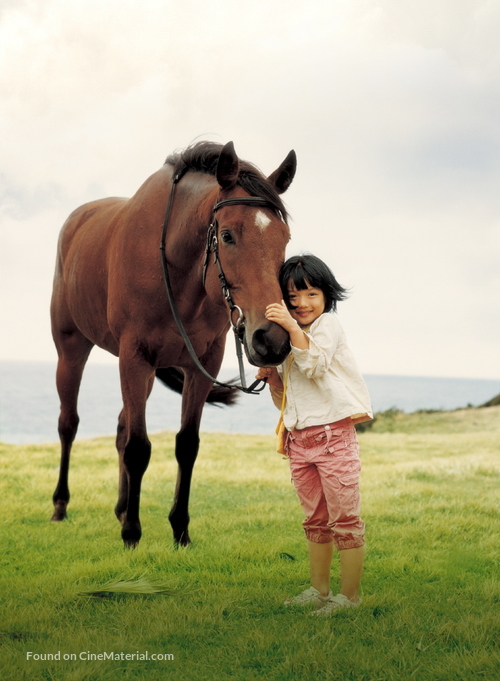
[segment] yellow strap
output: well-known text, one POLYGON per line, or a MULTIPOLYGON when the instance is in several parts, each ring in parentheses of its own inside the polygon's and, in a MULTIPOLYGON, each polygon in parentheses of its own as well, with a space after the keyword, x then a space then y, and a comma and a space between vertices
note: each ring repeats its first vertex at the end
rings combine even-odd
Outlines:
POLYGON ((285 371, 285 374, 283 384, 283 389, 281 409, 280 415, 282 419, 284 413, 286 402, 286 392, 288 380, 289 371, 290 371, 291 364, 293 361, 293 356, 291 356, 291 358, 285 371))

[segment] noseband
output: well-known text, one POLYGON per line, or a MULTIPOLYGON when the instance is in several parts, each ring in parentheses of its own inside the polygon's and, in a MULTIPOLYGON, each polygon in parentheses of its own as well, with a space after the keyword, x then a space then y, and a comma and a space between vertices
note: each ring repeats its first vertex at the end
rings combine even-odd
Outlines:
POLYGON ((202 278, 204 286, 211 252, 219 272, 219 277, 223 296, 229 308, 229 318, 234 334, 240 375, 241 385, 223 383, 210 376, 201 363, 182 324, 173 295, 171 287, 165 250, 165 239, 170 218, 176 185, 188 169, 185 167, 174 175, 164 218, 160 247, 162 268, 167 295, 173 316, 191 358, 199 370, 214 383, 221 386, 240 390, 249 394, 257 394, 263 390, 267 379, 258 379, 247 388, 244 370, 242 348, 245 322, 244 314, 240 307, 234 303, 223 270, 219 257, 216 212, 225 206, 244 205, 268 207, 273 207, 266 199, 259 197, 236 197, 223 200, 216 203, 213 208, 214 217, 208 229, 202 278), (235 311, 238 319, 234 322, 235 311), (261 387, 257 388, 260 382, 264 383, 261 387))

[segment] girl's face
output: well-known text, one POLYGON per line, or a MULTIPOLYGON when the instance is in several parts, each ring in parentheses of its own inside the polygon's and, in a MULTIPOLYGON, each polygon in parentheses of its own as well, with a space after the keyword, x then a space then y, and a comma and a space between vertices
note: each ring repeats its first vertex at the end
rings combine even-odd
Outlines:
POLYGON ((308 326, 314 322, 325 310, 325 298, 322 289, 312 287, 308 285, 306 289, 301 290, 297 290, 293 281, 289 281, 287 286, 289 303, 295 309, 290 309, 290 314, 299 324, 302 327, 308 326))

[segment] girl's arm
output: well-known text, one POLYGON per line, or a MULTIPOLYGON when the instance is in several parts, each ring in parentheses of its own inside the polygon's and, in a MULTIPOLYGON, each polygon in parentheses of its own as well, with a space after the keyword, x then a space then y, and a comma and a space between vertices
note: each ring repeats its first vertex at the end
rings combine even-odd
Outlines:
POLYGON ((283 390, 283 384, 281 379, 276 368, 274 367, 260 367, 255 377, 257 379, 262 379, 266 378, 268 385, 274 387, 279 390, 283 390))
POLYGON ((266 318, 279 324, 289 332, 292 347, 292 351, 297 368, 308 378, 318 378, 328 372, 332 359, 338 348, 341 341, 342 331, 338 321, 335 315, 322 315, 319 325, 310 336, 305 333, 291 316, 283 300, 281 305, 275 304, 269 305, 266 311, 266 318))
POLYGON ((281 409, 283 394, 283 383, 275 367, 261 367, 258 371, 255 377, 259 379, 267 378, 267 382, 269 386, 271 395, 273 402, 278 409, 281 409))
POLYGON ((271 385, 270 388, 270 392, 272 400, 277 409, 281 410, 283 398, 283 386, 281 389, 271 385))
POLYGON ((281 304, 272 304, 267 307, 265 315, 268 320, 278 323, 281 326, 288 332, 292 346, 305 350, 309 348, 309 338, 300 327, 297 321, 292 318, 288 309, 284 301, 282 299, 281 304))

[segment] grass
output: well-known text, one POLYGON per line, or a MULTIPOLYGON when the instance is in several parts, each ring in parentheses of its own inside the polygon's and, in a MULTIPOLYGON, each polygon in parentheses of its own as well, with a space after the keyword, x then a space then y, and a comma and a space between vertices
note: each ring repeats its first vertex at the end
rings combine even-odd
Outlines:
POLYGON ((164 677, 182 681, 298 680, 415 681, 496 680, 500 675, 500 562, 498 514, 500 407, 449 412, 380 415, 372 429, 361 433, 363 512, 368 538, 363 606, 320 622, 302 612, 290 612, 281 602, 307 586, 308 567, 306 548, 300 525, 302 517, 285 462, 274 451, 274 437, 204 434, 194 477, 191 508, 192 548, 174 550, 167 518, 175 481, 174 434, 153 435, 153 457, 143 484, 142 508, 143 540, 136 551, 122 549, 119 526, 112 511, 116 498, 117 460, 112 437, 75 443, 70 479, 72 497, 66 522, 49 523, 59 455, 57 445, 1 446, 0 587, 2 614, 0 622, 0 678, 4 681, 101 681, 127 680, 155 681, 164 677), (165 589, 164 593, 130 593, 141 579, 165 589), (128 593, 110 593, 104 586, 128 581, 128 593), (164 660, 139 659, 146 655, 172 655, 164 660), (26 659, 29 653, 57 659, 26 659))

